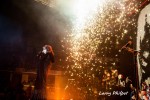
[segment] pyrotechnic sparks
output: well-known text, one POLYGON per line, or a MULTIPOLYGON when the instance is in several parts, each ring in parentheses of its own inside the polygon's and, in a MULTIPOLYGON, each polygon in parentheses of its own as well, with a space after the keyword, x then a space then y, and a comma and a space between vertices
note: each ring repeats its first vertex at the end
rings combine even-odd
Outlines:
MULTIPOLYGON (((129 30, 129 26, 135 28, 136 26, 136 20, 134 19, 130 19, 129 17, 129 13, 130 15, 133 10, 139 11, 136 9, 139 4, 137 2, 125 1, 120 0, 116 2, 115 0, 109 0, 107 1, 105 0, 101 3, 97 3, 97 6, 95 3, 95 8, 91 8, 94 7, 87 4, 85 8, 84 5, 87 3, 83 1, 81 2, 77 2, 81 4, 75 4, 78 5, 78 6, 75 11, 80 11, 81 9, 81 14, 80 12, 76 12, 76 20, 73 21, 73 26, 72 33, 69 33, 65 41, 70 45, 67 52, 69 56, 68 57, 67 62, 71 62, 67 68, 65 73, 70 75, 71 77, 75 79, 74 84, 76 86, 80 88, 81 90, 76 93, 84 93, 84 98, 82 95, 82 99, 87 97, 94 96, 95 90, 96 92, 98 88, 95 86, 99 86, 98 79, 95 75, 100 72, 101 75, 103 69, 105 69, 105 66, 111 67, 112 66, 116 66, 118 54, 119 47, 120 43, 131 30, 129 30)), ((132 32, 127 40, 131 39, 132 41, 132 36, 136 34, 132 32)))
MULTIPOLYGON (((119 42, 118 41, 123 39, 125 34, 129 33, 128 32, 127 28, 129 27, 125 25, 127 18, 126 19, 127 15, 125 9, 125 2, 119 1, 121 2, 115 3, 117 2, 110 0, 112 1, 103 1, 103 4, 105 4, 105 6, 99 5, 101 3, 97 3, 97 5, 96 10, 94 7, 94 10, 90 10, 93 12, 91 13, 90 11, 88 15, 87 11, 88 5, 85 7, 86 9, 83 8, 81 11, 82 14, 78 13, 76 14, 77 18, 75 21, 73 25, 72 33, 69 34, 67 40, 66 40, 70 45, 70 49, 69 47, 70 53, 70 57, 68 58, 70 61, 70 58, 73 59, 74 65, 76 66, 77 64, 79 69, 82 66, 80 62, 82 61, 82 64, 86 65, 90 63, 96 55, 96 50, 98 50, 99 45, 104 44, 102 43, 108 44, 106 43, 110 44, 110 48, 106 46, 101 48, 101 53, 105 52, 102 50, 108 50, 106 51, 110 52, 112 47, 117 44, 118 46, 119 44, 119 42), (115 38, 115 41, 112 41, 112 38, 115 38), (105 38, 105 40, 102 39, 105 38), (112 3, 114 4, 109 4, 112 3), (107 3, 107 7, 106 5, 107 3)), ((134 23, 133 25, 135 25, 135 23, 134 19, 132 22, 132 20, 126 23, 130 24, 129 25, 130 27, 131 23, 134 23)), ((84 6, 83 0, 77 7, 79 10, 78 6, 82 6, 80 5, 84 6)), ((88 10, 91 9, 93 8, 89 8, 88 10)))

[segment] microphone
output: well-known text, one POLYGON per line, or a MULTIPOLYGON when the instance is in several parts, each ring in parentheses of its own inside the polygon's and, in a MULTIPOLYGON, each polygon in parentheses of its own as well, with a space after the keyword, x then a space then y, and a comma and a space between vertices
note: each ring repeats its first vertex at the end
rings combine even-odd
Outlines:
POLYGON ((131 41, 127 41, 129 42, 125 44, 121 49, 121 51, 125 49, 130 45, 133 43, 131 41))

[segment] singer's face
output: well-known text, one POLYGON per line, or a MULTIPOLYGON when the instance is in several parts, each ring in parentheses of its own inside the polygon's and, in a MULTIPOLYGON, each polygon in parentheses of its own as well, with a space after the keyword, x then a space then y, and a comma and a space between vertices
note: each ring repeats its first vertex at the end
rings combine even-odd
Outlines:
POLYGON ((43 47, 43 50, 46 50, 46 47, 43 47))

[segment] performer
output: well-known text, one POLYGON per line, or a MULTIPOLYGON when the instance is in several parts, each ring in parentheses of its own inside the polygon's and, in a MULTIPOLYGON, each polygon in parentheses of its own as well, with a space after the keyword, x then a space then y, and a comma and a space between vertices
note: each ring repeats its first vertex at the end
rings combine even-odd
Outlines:
POLYGON ((37 75, 35 83, 35 87, 33 95, 31 99, 32 100, 46 100, 47 96, 46 98, 46 82, 48 71, 48 69, 54 61, 54 53, 52 47, 50 45, 46 45, 42 48, 44 49, 38 53, 37 58, 37 75))

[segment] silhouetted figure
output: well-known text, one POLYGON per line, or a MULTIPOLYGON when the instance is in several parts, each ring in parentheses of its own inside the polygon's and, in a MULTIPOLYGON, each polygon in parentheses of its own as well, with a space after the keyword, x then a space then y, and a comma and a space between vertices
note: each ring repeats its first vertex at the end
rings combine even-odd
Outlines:
POLYGON ((42 48, 44 49, 40 52, 39 53, 37 56, 37 75, 35 83, 35 87, 33 95, 31 99, 32 100, 46 100, 47 96, 46 98, 46 81, 48 69, 50 66, 52 62, 53 64, 54 60, 54 53, 51 46, 50 45, 46 45, 42 48))

